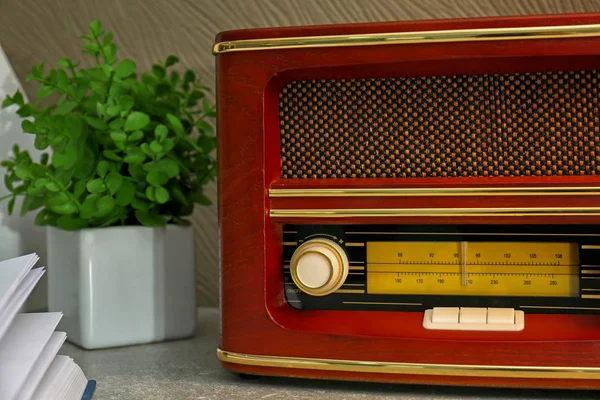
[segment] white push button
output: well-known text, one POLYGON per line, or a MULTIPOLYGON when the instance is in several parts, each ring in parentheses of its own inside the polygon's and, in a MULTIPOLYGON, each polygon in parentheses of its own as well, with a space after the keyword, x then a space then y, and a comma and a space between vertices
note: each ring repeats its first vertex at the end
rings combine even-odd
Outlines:
POLYGON ((454 324, 459 322, 459 307, 434 307, 432 314, 432 323, 437 324, 446 324, 451 323, 449 324, 455 323, 454 324))
POLYGON ((515 324, 515 313, 514 309, 504 308, 489 308, 488 311, 487 324, 515 324))
POLYGON ((464 324, 486 324, 487 318, 487 308, 464 308, 464 307, 460 309, 459 319, 459 323, 464 324))

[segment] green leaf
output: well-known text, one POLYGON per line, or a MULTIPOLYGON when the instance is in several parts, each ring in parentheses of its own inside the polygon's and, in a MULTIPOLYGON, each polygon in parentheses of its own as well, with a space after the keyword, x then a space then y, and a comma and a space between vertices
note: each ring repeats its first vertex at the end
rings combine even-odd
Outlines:
POLYGON ((106 59, 107 62, 112 63, 116 54, 117 50, 116 46, 112 43, 103 46, 103 51, 105 55, 106 59))
MULTIPOLYGON (((43 204, 43 199, 41 198, 29 196, 25 196, 25 197, 21 205, 20 216, 25 216, 29 211, 34 210, 42 206, 43 204)), ((52 201, 51 197, 48 201, 52 201)))
POLYGON ((35 224, 39 226, 42 226, 46 224, 46 220, 45 220, 48 213, 47 209, 41 209, 37 214, 35 218, 35 224))
POLYGON ((115 69, 115 77, 120 79, 125 78, 131 75, 135 72, 136 68, 136 64, 133 60, 127 59, 125 59, 119 63, 115 69))
POLYGON ((115 201, 113 197, 109 195, 107 195, 102 197, 98 200, 96 204, 97 208, 96 216, 98 217, 102 217, 106 215, 112 211, 115 205, 115 201))
POLYGON ((77 102, 73 101, 63 103, 56 108, 55 113, 57 115, 64 115, 72 111, 77 106, 77 102))
POLYGON ((16 176, 23 180, 31 179, 32 177, 31 171, 28 167, 21 165, 20 165, 15 168, 15 172, 16 176))
POLYGON ((187 83, 192 82, 196 79, 194 70, 189 69, 185 71, 184 78, 184 84, 187 83))
POLYGON ((205 121, 201 120, 197 120, 195 124, 196 127, 203 132, 213 133, 213 128, 210 124, 205 121))
POLYGON ((100 196, 101 195, 96 193, 88 195, 82 205, 82 208, 80 214, 81 218, 87 219, 91 218, 96 213, 97 209, 96 203, 100 196))
POLYGON ((157 125, 154 132, 155 132, 155 137, 160 140, 164 140, 167 137, 168 133, 168 128, 164 125, 160 124, 158 125, 157 125))
POLYGON ((174 147, 175 143, 176 142, 172 139, 168 138, 161 143, 163 147, 163 152, 168 152, 174 147))
POLYGON ((33 122, 29 120, 23 120, 21 124, 21 127, 24 132, 29 133, 35 133, 38 131, 37 130, 33 122))
POLYGON ((117 172, 112 172, 107 175, 107 176, 105 180, 106 186, 111 194, 113 194, 117 193, 123 182, 123 176, 117 172))
POLYGON ((69 198, 66 192, 60 192, 50 197, 46 200, 46 206, 50 207, 57 206, 65 204, 69 202, 69 198))
POLYGON ((139 130, 135 130, 137 131, 132 132, 128 139, 130 142, 134 142, 143 138, 144 136, 144 135, 143 131, 139 130))
POLYGON ((118 115, 120 111, 120 107, 116 105, 112 105, 114 106, 109 106, 106 111, 107 115, 111 117, 114 117, 118 115))
POLYGON ((96 150, 91 148, 88 144, 83 150, 83 154, 79 157, 79 161, 75 167, 74 176, 78 179, 87 179, 93 173, 96 163, 97 155, 96 150))
POLYGON ((34 142, 34 147, 38 150, 45 150, 49 145, 49 141, 47 136, 37 135, 36 136, 34 142))
POLYGON ((87 123, 94 128, 100 130, 104 130, 108 129, 108 125, 103 121, 94 117, 86 116, 84 117, 87 123))
POLYGON ((103 178, 105 177, 109 169, 109 162, 108 162, 105 160, 101 160, 100 162, 99 160, 97 167, 96 166, 96 171, 99 176, 103 178))
POLYGON ((16 197, 13 197, 9 200, 7 208, 9 216, 10 215, 12 215, 16 199, 16 197))
POLYGON ((113 119, 109 124, 110 129, 114 130, 115 131, 121 131, 124 125, 125 121, 122 119, 113 119))
POLYGON ((40 163, 43 165, 47 165, 49 158, 49 154, 47 153, 43 153, 40 157, 40 163))
POLYGON ((101 28, 102 24, 100 20, 95 20, 90 23, 90 31, 93 35, 98 36, 101 34, 101 28))
POLYGON ((149 116, 147 114, 140 112, 132 112, 127 118, 125 125, 125 131, 128 132, 136 130, 140 130, 144 128, 149 124, 150 120, 149 116))
POLYGON ((54 166, 58 168, 61 167, 65 169, 69 169, 75 165, 77 161, 78 157, 78 151, 79 151, 78 147, 74 144, 69 143, 64 152, 55 151, 52 156, 52 162, 54 166))
POLYGON ((128 180, 124 180, 117 191, 115 200, 116 204, 122 207, 129 205, 132 201, 134 197, 135 193, 135 186, 132 182, 128 180))
POLYGON ((203 111, 205 114, 211 112, 212 108, 210 104, 206 98, 204 98, 202 99, 203 107, 203 111))
POLYGON ((166 117, 169 123, 176 133, 180 135, 185 135, 185 131, 180 119, 175 116, 171 114, 167 114, 166 117))
POLYGON ((171 55, 167 57, 165 65, 167 66, 165 67, 169 67, 173 65, 174 65, 179 62, 179 58, 177 56, 171 55))
POLYGON ((72 61, 68 58, 63 58, 58 61, 57 60, 57 65, 65 68, 69 68, 72 64, 72 61))
POLYGON ((169 200, 170 196, 168 190, 163 187, 157 187, 156 186, 154 195, 157 203, 162 204, 166 203, 169 200))
POLYGON ((122 112, 127 112, 133 107, 134 103, 134 99, 130 96, 123 96, 119 101, 119 106, 122 112))
POLYGON ((163 148, 162 148, 161 144, 156 141, 152 141, 150 144, 150 150, 154 153, 159 153, 161 152, 163 148))
POLYGON ((190 94, 186 105, 188 107, 192 107, 196 105, 198 101, 199 100, 203 98, 205 96, 203 92, 197 90, 193 90, 190 94))
POLYGON ((86 186, 88 191, 91 193, 101 193, 105 191, 106 190, 106 186, 103 180, 104 179, 95 179, 90 181, 89 181, 86 186))
POLYGON ((146 177, 146 179, 151 185, 156 186, 161 186, 165 185, 168 181, 169 180, 169 176, 165 173, 161 171, 157 170, 152 170, 146 177))
POLYGON ((165 173, 166 173, 169 178, 173 178, 179 175, 180 170, 178 164, 173 160, 166 158, 164 158, 157 162, 159 168, 165 173))
POLYGON ((116 132, 112 131, 110 135, 113 141, 116 142, 124 142, 127 140, 127 136, 125 133, 121 132, 116 132))
POLYGON ((131 202, 132 207, 136 210, 149 210, 152 205, 153 204, 145 200, 141 199, 136 196, 135 195, 131 202))
POLYGON ((135 217, 142 225, 152 227, 157 227, 164 226, 166 222, 163 217, 159 215, 151 213, 141 210, 135 210, 135 217))
POLYGON ((65 215, 72 214, 79 210, 75 204, 71 202, 68 202, 60 205, 49 206, 50 210, 58 214, 65 215))
POLYGON ((54 88, 47 86, 41 85, 37 87, 36 92, 36 96, 40 99, 44 99, 48 97, 54 92, 54 88))
POLYGON ((189 205, 189 202, 179 186, 180 185, 173 185, 171 188, 171 192, 173 196, 174 200, 184 205, 189 205))
POLYGON ((155 188, 151 186, 148 186, 146 189, 145 193, 147 198, 152 201, 154 202, 156 201, 155 194, 155 188))
POLYGON ((146 156, 140 148, 134 147, 127 151, 127 154, 124 159, 125 162, 131 164, 142 164, 146 158, 146 156))
POLYGON ((74 187, 73 192, 74 195, 77 199, 81 197, 85 191, 86 187, 87 181, 83 180, 81 180, 77 182, 74 187))
POLYGON ((45 186, 46 189, 52 192, 58 192, 61 190, 59 186, 54 182, 48 182, 45 186))
POLYGON ((73 231, 81 229, 87 227, 88 223, 84 220, 74 215, 62 215, 57 221, 58 226, 62 229, 68 231, 73 231))
POLYGON ((118 155, 117 155, 115 151, 109 150, 105 150, 104 149, 103 154, 106 158, 110 160, 119 162, 121 161, 121 157, 118 155))
POLYGON ((140 147, 144 154, 149 155, 147 156, 152 156, 153 154, 148 143, 142 143, 140 147))

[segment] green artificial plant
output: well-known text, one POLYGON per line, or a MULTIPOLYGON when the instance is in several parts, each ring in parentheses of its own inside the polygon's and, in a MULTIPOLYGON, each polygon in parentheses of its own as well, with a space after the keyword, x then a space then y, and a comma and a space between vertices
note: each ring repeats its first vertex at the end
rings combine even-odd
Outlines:
POLYGON ((203 187, 215 177, 216 165, 214 154, 216 140, 210 120, 216 117, 214 108, 204 96, 208 88, 200 84, 193 70, 189 69, 182 74, 172 68, 179 60, 174 56, 167 57, 165 62, 155 64, 149 72, 140 74, 133 59, 117 59, 117 49, 112 33, 104 32, 100 20, 90 23, 89 33, 84 35, 83 54, 92 56, 91 66, 85 67, 67 57, 57 62, 58 67, 45 74, 44 63, 34 66, 26 81, 37 81, 36 97, 45 103, 26 104, 20 91, 2 101, 2 107, 17 105, 24 132, 35 135, 34 147, 42 152, 39 161, 33 160, 29 153, 15 145, 12 156, 1 163, 6 170, 4 181, 10 193, 2 198, 8 202, 8 212, 12 215, 17 197, 22 196, 21 215, 37 210, 36 224, 56 226, 66 230, 123 225, 163 226, 168 223, 189 224, 186 218, 192 213, 194 204, 207 205, 211 203, 203 193, 203 187))

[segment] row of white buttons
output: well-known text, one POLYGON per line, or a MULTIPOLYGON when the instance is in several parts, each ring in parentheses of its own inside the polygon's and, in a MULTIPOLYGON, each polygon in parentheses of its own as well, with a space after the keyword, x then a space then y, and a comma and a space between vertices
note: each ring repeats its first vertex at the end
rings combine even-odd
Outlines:
POLYGON ((464 307, 460 308, 456 307, 451 308, 447 307, 441 308, 433 308, 432 319, 432 323, 456 323, 495 324, 514 324, 514 309, 504 308, 470 308, 464 307))
POLYGON ((427 329, 442 330, 461 330, 484 331, 519 331, 524 329, 524 312, 506 308, 501 308, 437 307, 424 312, 423 327, 427 329))

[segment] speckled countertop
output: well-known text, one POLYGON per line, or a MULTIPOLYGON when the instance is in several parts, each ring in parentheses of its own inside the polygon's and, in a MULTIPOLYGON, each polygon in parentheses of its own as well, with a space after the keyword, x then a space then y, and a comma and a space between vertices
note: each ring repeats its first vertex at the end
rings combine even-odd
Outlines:
POLYGON ((89 379, 96 379, 97 385, 93 400, 135 400, 174 399, 189 400, 204 399, 243 400, 264 399, 327 399, 331 400, 376 399, 441 399, 497 399, 600 399, 599 392, 581 391, 506 390, 473 388, 460 388, 354 383, 264 377, 254 380, 244 380, 220 367, 215 351, 218 343, 218 309, 199 309, 197 335, 191 339, 162 343, 101 350, 87 351, 66 343, 60 353, 70 355, 80 365, 89 379))

